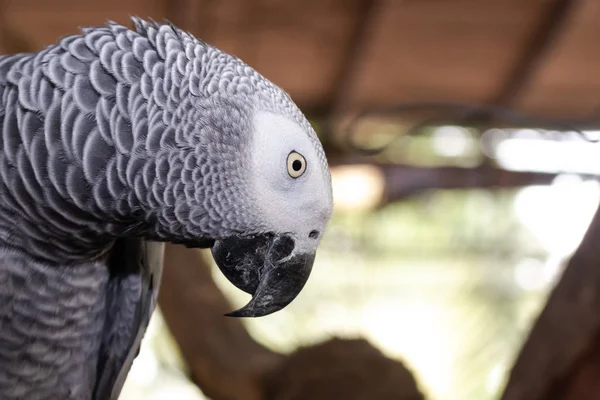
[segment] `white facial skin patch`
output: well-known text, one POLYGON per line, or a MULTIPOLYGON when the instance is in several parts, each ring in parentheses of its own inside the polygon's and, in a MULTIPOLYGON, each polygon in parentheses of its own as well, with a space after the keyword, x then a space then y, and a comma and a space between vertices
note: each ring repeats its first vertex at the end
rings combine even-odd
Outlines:
MULTIPOLYGON (((320 237, 331 215, 333 202, 331 184, 328 172, 323 168, 313 141, 299 125, 283 116, 268 112, 258 112, 254 118, 253 140, 251 145, 252 159, 252 190, 255 202, 260 208, 260 215, 267 225, 275 228, 278 232, 291 234, 296 240, 295 252, 314 252, 319 242, 320 237), (292 152, 298 153, 305 161, 301 175, 290 169, 289 159, 292 152), (315 238, 313 231, 321 233, 315 238)), ((292 154, 293 162, 301 159, 292 154)))

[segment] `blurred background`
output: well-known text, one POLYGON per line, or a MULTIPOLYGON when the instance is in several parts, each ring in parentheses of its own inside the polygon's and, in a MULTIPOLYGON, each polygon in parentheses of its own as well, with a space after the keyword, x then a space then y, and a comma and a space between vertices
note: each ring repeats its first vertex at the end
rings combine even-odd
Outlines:
POLYGON ((196 253, 175 255, 167 263, 165 290, 121 399, 386 399, 490 400, 499 398, 510 369, 534 321, 590 223, 600 199, 600 147, 594 142, 600 138, 600 2, 593 0, 187 0, 0 0, 0 54, 38 50, 83 26, 103 25, 108 19, 130 26, 129 15, 170 22, 243 60, 290 94, 314 125, 328 154, 334 182, 335 212, 323 241, 309 282, 297 300, 277 314, 241 323, 222 317, 223 313, 246 303, 247 297, 215 272, 209 254, 173 247, 168 251, 196 253), (339 394, 322 397, 304 390, 321 385, 350 386, 353 394, 370 393, 357 397, 339 394), (195 268, 208 271, 199 285, 191 287, 195 268), (213 323, 194 323, 200 314, 213 323), (389 383, 387 394, 372 394, 389 383), (364 368, 342 373, 354 363, 364 368), (278 386, 296 387, 285 395, 278 386), (176 264, 196 263, 189 269, 176 264))

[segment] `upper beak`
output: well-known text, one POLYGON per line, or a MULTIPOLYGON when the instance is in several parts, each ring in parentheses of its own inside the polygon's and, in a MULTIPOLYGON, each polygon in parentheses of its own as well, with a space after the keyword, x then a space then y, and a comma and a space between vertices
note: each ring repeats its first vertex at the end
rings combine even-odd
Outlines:
POLYGON ((250 302, 246 306, 225 315, 237 317, 258 317, 267 315, 283 309, 299 294, 309 277, 316 253, 298 254, 291 256, 295 246, 294 240, 290 236, 266 234, 250 238, 232 237, 216 241, 211 250, 216 263, 222 272, 232 284, 252 295, 250 302))

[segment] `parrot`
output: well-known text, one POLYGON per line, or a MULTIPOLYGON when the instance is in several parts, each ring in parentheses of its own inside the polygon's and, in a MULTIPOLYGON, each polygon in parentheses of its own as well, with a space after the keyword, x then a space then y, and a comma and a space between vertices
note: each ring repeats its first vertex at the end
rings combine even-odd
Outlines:
POLYGON ((95 27, 85 27, 36 52, 0 55, 0 399, 59 400, 72 399, 117 400, 157 303, 165 242, 209 250, 219 271, 235 286, 252 296, 246 305, 226 315, 234 317, 261 317, 281 310, 296 298, 309 279, 317 249, 332 214, 333 202, 331 176, 325 152, 315 130, 288 94, 240 59, 202 41, 171 23, 131 17, 132 28, 110 21, 95 27))

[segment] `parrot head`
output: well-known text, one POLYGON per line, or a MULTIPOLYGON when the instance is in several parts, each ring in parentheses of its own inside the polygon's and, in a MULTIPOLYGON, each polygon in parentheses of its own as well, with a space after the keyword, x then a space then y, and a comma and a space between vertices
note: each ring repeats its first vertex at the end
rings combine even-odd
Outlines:
POLYGON ((287 306, 301 291, 310 275, 317 248, 332 211, 332 191, 329 170, 320 144, 312 132, 305 132, 308 128, 283 115, 271 112, 257 112, 252 119, 253 136, 249 144, 250 154, 246 171, 247 193, 255 207, 253 213, 261 231, 248 234, 236 234, 215 241, 212 251, 215 262, 230 282, 240 289, 252 295, 251 301, 244 307, 226 315, 240 317, 256 317, 270 314, 287 306))
POLYGON ((150 39, 165 54, 163 67, 151 69, 159 75, 153 80, 172 83, 167 95, 157 97, 162 116, 151 120, 175 122, 169 134, 163 133, 167 159, 157 164, 157 171, 165 176, 166 187, 155 190, 170 204, 161 203, 151 211, 156 215, 158 238, 195 247, 210 247, 216 264, 231 283, 253 296, 246 306, 227 315, 242 317, 255 317, 270 314, 287 306, 302 290, 310 274, 318 245, 331 215, 333 206, 331 177, 323 148, 313 128, 286 92, 268 80, 244 62, 169 25, 156 27, 136 19, 138 31, 150 39))

